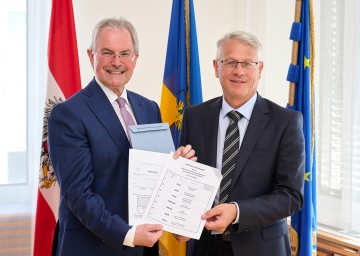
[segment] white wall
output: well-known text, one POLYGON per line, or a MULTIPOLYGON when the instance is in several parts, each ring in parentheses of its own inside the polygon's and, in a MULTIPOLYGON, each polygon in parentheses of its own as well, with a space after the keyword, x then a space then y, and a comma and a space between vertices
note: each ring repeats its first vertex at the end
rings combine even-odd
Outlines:
MULTIPOLYGON (((283 106, 287 103, 288 93, 287 70, 291 60, 291 51, 292 43, 289 39, 290 29, 294 16, 295 0, 224 0, 220 1, 200 0, 194 0, 203 93, 204 101, 222 94, 220 85, 214 74, 212 64, 216 51, 216 42, 223 34, 235 30, 245 30, 257 35, 263 45, 264 51, 264 66, 263 76, 258 89, 261 95, 274 101, 283 106)), ((137 0, 105 0, 101 1, 87 0, 77 0, 73 2, 76 26, 82 83, 84 87, 94 76, 86 52, 90 39, 92 28, 102 18, 114 16, 123 16, 132 22, 137 29, 140 42, 140 56, 133 77, 126 87, 160 103, 161 91, 172 2, 171 0, 155 0, 151 1, 137 0)))

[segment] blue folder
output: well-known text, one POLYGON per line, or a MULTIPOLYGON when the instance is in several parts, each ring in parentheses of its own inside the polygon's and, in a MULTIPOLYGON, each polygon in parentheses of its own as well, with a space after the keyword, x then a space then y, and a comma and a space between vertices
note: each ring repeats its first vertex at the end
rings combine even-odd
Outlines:
POLYGON ((133 150, 134 149, 157 152, 164 153, 170 153, 171 151, 175 151, 174 145, 168 123, 153 123, 155 124, 134 125, 129 127, 130 136, 133 150))

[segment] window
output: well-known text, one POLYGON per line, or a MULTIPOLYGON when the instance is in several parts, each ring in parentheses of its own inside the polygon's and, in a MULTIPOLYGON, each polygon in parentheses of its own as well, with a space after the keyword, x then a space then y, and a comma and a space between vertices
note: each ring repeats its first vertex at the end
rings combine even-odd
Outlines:
POLYGON ((2 81, 0 88, 0 113, 1 117, 0 150, 0 214, 20 213, 25 212, 29 213, 34 211, 36 204, 36 189, 38 182, 38 175, 39 170, 40 154, 41 132, 47 74, 46 56, 47 52, 47 39, 50 13, 51 1, 33 0, 0 0, 0 31, 1 35, 0 46, 0 74, 2 81))
POLYGON ((335 229, 339 232, 360 238, 360 221, 358 217, 360 212, 360 114, 359 110, 360 102, 360 2, 356 0, 339 1, 333 0, 331 1, 322 1, 321 8, 320 31, 319 57, 316 66, 319 73, 319 88, 317 101, 318 111, 317 115, 318 119, 317 130, 318 150, 318 223, 335 229))
POLYGON ((0 134, 0 185, 27 183, 28 179, 26 169, 26 72, 26 0, 18 0, 16 1, 5 1, 0 2, 0 33, 3 37, 0 41, 0 55, 2 60, 6 60, 0 62, 0 74, 3 86, 0 87, 0 111, 2 118, 2 131, 0 134))
POLYGON ((17 0, 15 1, 0 1, 0 33, 2 36, 0 42, 0 75, 2 79, 2 85, 0 88, 0 112, 2 120, 1 124, 2 128, 0 135, 0 214, 8 214, 14 212, 21 212, 30 211, 30 186, 29 171, 27 167, 27 132, 26 128, 27 102, 27 48, 26 27, 27 17, 26 0, 17 0))

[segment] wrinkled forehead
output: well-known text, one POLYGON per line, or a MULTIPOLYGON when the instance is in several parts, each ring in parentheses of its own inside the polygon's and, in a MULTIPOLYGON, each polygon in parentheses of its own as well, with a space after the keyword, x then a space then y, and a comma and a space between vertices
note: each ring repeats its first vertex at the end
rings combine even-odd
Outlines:
POLYGON ((128 50, 133 51, 134 49, 134 43, 131 36, 130 32, 125 28, 106 27, 99 31, 98 35, 96 39, 95 50, 98 51, 96 50, 106 49, 116 51, 123 51, 128 50))

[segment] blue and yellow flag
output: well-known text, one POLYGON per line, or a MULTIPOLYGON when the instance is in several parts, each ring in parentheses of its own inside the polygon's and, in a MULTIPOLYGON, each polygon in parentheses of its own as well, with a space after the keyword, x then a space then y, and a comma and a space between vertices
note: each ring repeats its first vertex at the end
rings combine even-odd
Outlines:
POLYGON ((175 148, 178 148, 179 136, 184 108, 189 105, 202 103, 202 93, 200 71, 198 51, 196 27, 194 9, 192 0, 173 0, 171 18, 169 32, 165 66, 160 107, 163 122, 168 122, 170 127, 174 142, 175 148))
MULTIPOLYGON (((181 126, 184 109, 187 105, 197 104, 202 102, 202 93, 200 71, 194 8, 192 0, 173 0, 168 40, 164 74, 160 107, 163 122, 168 122, 170 127, 175 147, 178 147, 181 126)), ((179 243, 169 232, 164 232, 159 244, 161 256, 186 256, 186 243, 179 243)))
POLYGON ((302 209, 291 217, 291 224, 290 231, 292 251, 292 256, 315 256, 317 248, 316 243, 316 234, 317 226, 316 221, 317 217, 316 208, 316 149, 315 142, 314 85, 313 81, 314 59, 314 44, 313 21, 312 0, 302 0, 301 9, 301 15, 300 22, 294 22, 291 33, 290 39, 294 40, 299 42, 298 46, 297 65, 290 64, 290 66, 287 80, 295 84, 294 97, 294 104, 289 103, 287 107, 299 111, 303 114, 303 129, 305 140, 305 152, 306 154, 304 180, 304 204, 302 209))

